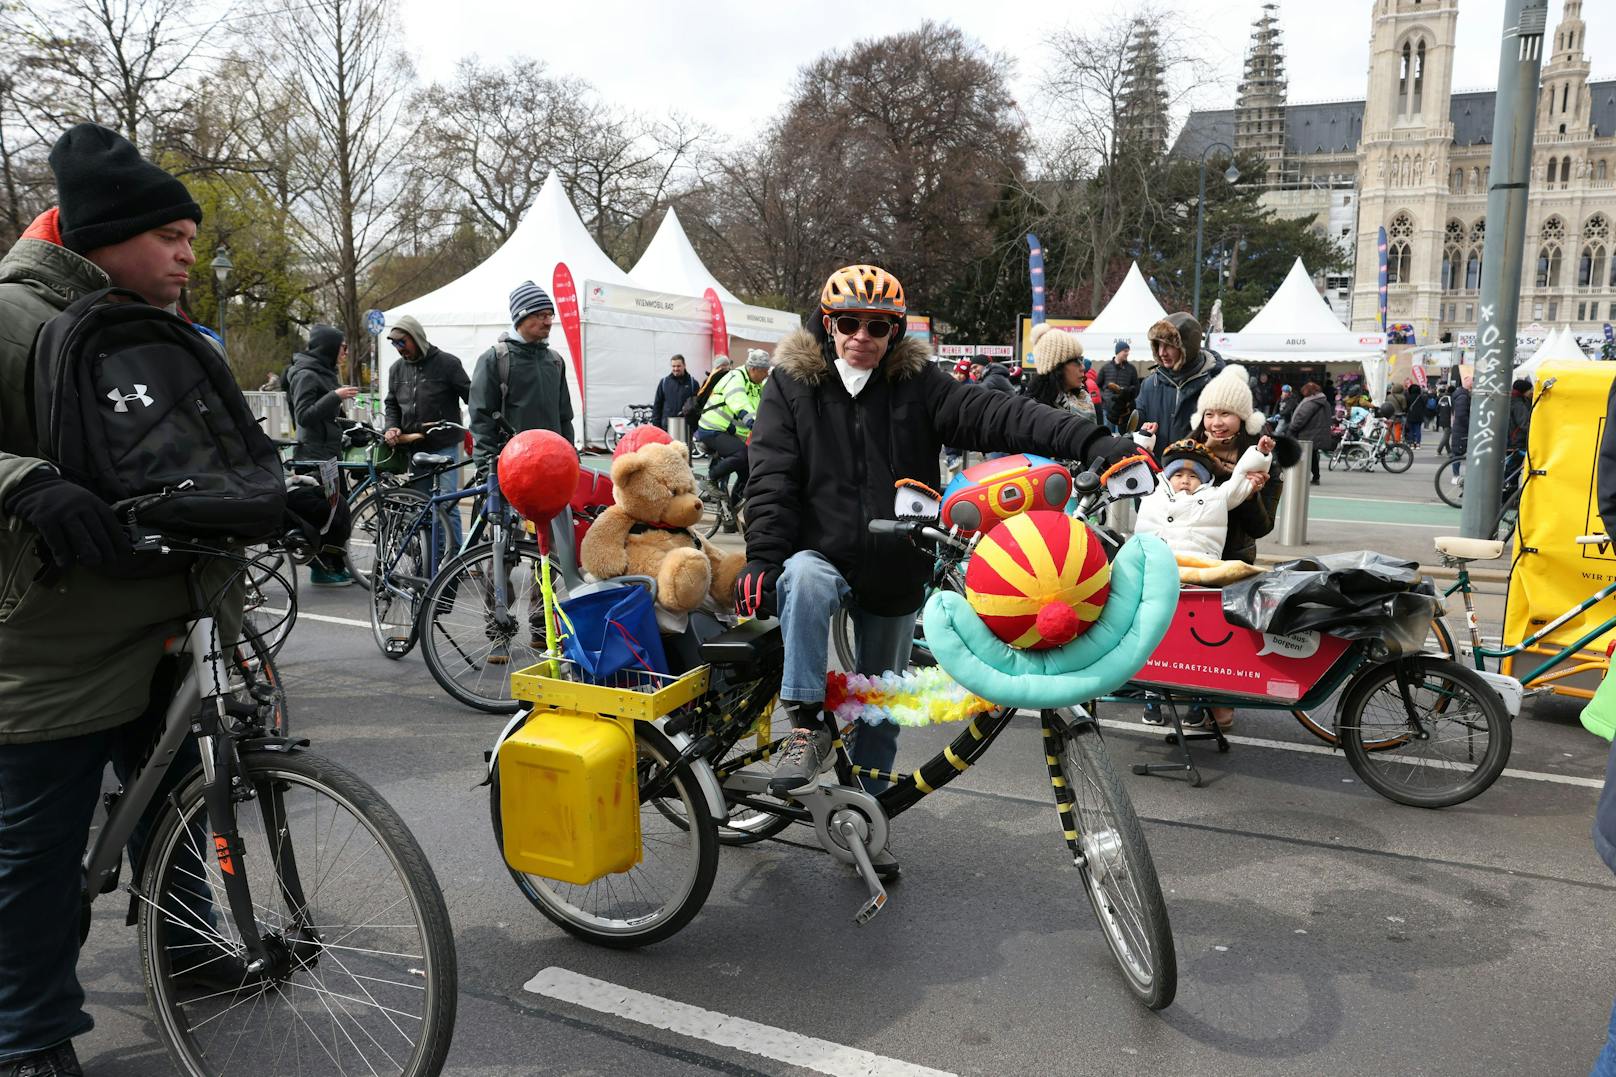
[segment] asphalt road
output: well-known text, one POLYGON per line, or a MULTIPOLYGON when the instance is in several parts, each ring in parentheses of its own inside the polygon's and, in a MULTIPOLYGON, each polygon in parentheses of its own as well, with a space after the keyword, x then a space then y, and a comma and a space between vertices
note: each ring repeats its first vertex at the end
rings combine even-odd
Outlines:
MULTIPOLYGON (((1516 722, 1512 772, 1470 804, 1437 812, 1399 807, 1363 787, 1339 755, 1306 750, 1308 737, 1286 716, 1241 713, 1232 752, 1197 751, 1206 786, 1126 774, 1128 763, 1166 757, 1166 747, 1127 710, 1106 711, 1106 741, 1141 816, 1167 896, 1181 971, 1177 1003, 1156 1015, 1128 997, 1063 851, 1033 721, 1020 719, 981 764, 895 823, 894 846, 906 869, 885 911, 863 929, 851 922, 863 886, 825 855, 778 842, 725 851, 707 908, 676 938, 637 953, 605 951, 569 939, 526 903, 506 874, 490 833, 480 766, 502 721, 463 710, 440 692, 415 654, 396 664, 377 654, 367 629, 320 618, 364 620, 363 591, 304 593, 304 613, 282 657, 297 732, 371 781, 401 812, 427 850, 450 905, 460 958, 460 1007, 450 1074, 808 1074, 767 1054, 849 1066, 822 1072, 997 1074, 1585 1074, 1602 1042, 1616 979, 1611 957, 1614 880, 1587 837, 1606 750, 1578 726, 1574 705, 1539 700, 1516 722), (756 1034, 742 1051, 717 1032, 673 1031, 523 989, 545 970, 552 981, 584 977, 814 1040, 756 1034), (869 1052, 849 1062, 829 1044, 869 1052)), ((87 1073, 105 1077, 169 1072, 148 1017, 121 899, 103 899, 80 966, 98 1028, 78 1042, 87 1073)), ((1407 475, 1325 483, 1381 500, 1433 501, 1429 462, 1407 475)), ((920 762, 946 733, 906 731, 900 761, 920 762)))

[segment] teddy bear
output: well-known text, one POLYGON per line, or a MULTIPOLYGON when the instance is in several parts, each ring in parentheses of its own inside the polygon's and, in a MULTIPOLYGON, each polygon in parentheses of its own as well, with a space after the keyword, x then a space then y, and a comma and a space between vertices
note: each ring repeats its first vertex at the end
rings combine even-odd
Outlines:
POLYGON ((580 547, 580 566, 597 580, 626 575, 649 576, 657 581, 657 605, 671 612, 684 615, 701 607, 709 596, 725 609, 733 604, 736 581, 746 561, 742 553, 723 553, 690 530, 701 518, 703 510, 685 446, 668 442, 665 432, 660 441, 650 437, 621 444, 611 466, 614 502, 590 526, 580 547))

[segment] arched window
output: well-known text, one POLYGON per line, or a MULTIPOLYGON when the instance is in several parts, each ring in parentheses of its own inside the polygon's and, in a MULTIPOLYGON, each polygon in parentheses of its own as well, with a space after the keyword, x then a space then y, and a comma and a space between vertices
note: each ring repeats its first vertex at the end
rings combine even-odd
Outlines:
POLYGON ((1450 184, 1450 192, 1457 195, 1463 195, 1465 192, 1465 174, 1463 168, 1455 168, 1450 184))
POLYGON ((1598 289, 1604 287, 1607 278, 1608 244, 1611 233, 1609 220, 1603 213, 1596 213, 1585 222, 1583 233, 1585 242, 1578 266, 1577 287, 1584 289, 1598 289))
POLYGON ((1546 175, 1546 183, 1551 186, 1555 183, 1557 178, 1558 164, 1557 159, 1551 157, 1548 161, 1546 175))
POLYGON ((1388 229, 1388 283, 1412 283, 1410 242, 1413 234, 1412 220, 1407 213, 1400 212, 1393 219, 1388 229))
POLYGON ((1596 179, 1602 182, 1606 180, 1607 176, 1607 162, 1604 158, 1597 162, 1596 171, 1596 179))
POLYGON ((1399 113, 1406 114, 1408 110, 1408 96, 1412 57, 1412 48, 1406 41, 1402 49, 1398 83, 1399 113))
POLYGON ((1462 245, 1465 233, 1461 222, 1455 219, 1449 221, 1445 227, 1444 244, 1441 272, 1441 288, 1443 292, 1457 292, 1461 285, 1463 269, 1463 258, 1462 245))
POLYGON ((1568 111, 1568 106, 1570 83, 1565 83, 1562 88, 1562 94, 1560 110, 1562 114, 1568 111))
POLYGON ((1569 156, 1564 156, 1561 161, 1561 189, 1568 187, 1571 176, 1571 160, 1569 156))
POLYGON ((1423 84, 1423 72, 1425 64, 1425 55, 1426 47, 1422 38, 1418 43, 1416 51, 1413 79, 1412 112, 1416 114, 1421 113, 1423 84))
POLYGON ((1557 216, 1552 216, 1545 220, 1540 229, 1541 243, 1537 259, 1534 281, 1537 288, 1559 288, 1562 262, 1561 246, 1565 239, 1565 223, 1557 216))
POLYGON ((1472 168, 1472 181, 1471 185, 1477 194, 1485 192, 1482 183, 1482 173, 1480 167, 1472 168))
POLYGON ((1472 248, 1468 255, 1465 268, 1465 291, 1474 292, 1479 289, 1482 267, 1481 248, 1472 248))

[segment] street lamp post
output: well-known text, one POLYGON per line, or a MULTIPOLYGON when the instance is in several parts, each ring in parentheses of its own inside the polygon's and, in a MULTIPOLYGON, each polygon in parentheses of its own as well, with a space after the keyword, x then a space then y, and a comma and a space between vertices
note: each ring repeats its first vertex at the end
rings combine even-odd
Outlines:
POLYGON ((225 353, 227 364, 229 364, 225 302, 228 279, 234 267, 227 248, 222 244, 216 248, 212 260, 212 265, 215 282, 215 297, 218 316, 221 347, 225 353))
POLYGON ((1231 158, 1229 166, 1224 173, 1225 179, 1232 184, 1239 179, 1240 174, 1233 161, 1234 149, 1225 142, 1214 142, 1205 147, 1200 158, 1199 181, 1199 192, 1197 202, 1197 218, 1192 313, 1196 320, 1200 320, 1199 306, 1201 295, 1201 280, 1203 260, 1204 230, 1204 206, 1206 195, 1206 175, 1207 159, 1212 151, 1220 148, 1228 152, 1231 158))

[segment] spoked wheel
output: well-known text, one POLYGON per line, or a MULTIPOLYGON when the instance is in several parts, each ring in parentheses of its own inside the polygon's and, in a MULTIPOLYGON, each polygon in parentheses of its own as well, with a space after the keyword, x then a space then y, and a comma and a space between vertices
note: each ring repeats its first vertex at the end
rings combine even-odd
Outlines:
POLYGON ((260 549, 247 551, 251 561, 244 569, 242 637, 259 640, 271 655, 278 654, 295 623, 297 608, 297 570, 295 564, 282 550, 260 549))
POLYGON ((1177 968, 1171 926, 1151 855, 1137 816, 1106 751, 1097 724, 1065 710, 1055 724, 1046 720, 1046 753, 1058 742, 1058 763, 1051 767, 1066 784, 1056 787, 1058 801, 1071 809, 1061 816, 1069 843, 1076 841, 1076 865, 1085 892, 1131 992, 1151 1010, 1170 1006, 1176 994, 1177 968))
MULTIPOLYGON (((687 764, 676 767, 661 796, 678 803, 664 807, 642 795, 640 814, 643 859, 627 872, 610 874, 590 884, 574 885, 509 869, 521 892, 553 923, 570 933, 591 942, 615 948, 632 948, 661 941, 676 933, 702 908, 716 874, 719 848, 716 828, 698 781, 687 764)), ((666 775, 679 754, 659 730, 645 723, 636 723, 636 747, 640 789, 666 775)), ((492 824, 496 843, 504 855, 498 767, 492 777, 490 796, 492 824)))
MULTIPOLYGON (((831 624, 832 640, 835 652, 842 669, 850 671, 856 668, 856 644, 853 624, 854 618, 846 608, 836 611, 831 624)), ((917 614, 914 638, 909 665, 918 668, 936 666, 936 658, 925 640, 924 627, 924 606, 917 614)), ((964 595, 963 576, 956 571, 945 579, 944 589, 964 595)), ((934 589, 928 587, 926 594, 927 599, 934 589)))
POLYGON ((1408 445, 1400 443, 1394 443, 1387 446, 1380 458, 1380 463, 1385 470, 1391 473, 1404 473, 1412 466, 1414 456, 1412 450, 1408 445))
MULTIPOLYGON (((771 773, 776 760, 774 752, 792 728, 793 720, 787 710, 777 699, 773 701, 766 734, 751 733, 739 739, 718 765, 720 769, 730 761, 769 750, 765 754, 734 773, 752 775, 771 773)), ((794 821, 790 818, 744 804, 731 804, 726 818, 718 822, 718 838, 721 844, 732 846, 744 846, 771 838, 788 828, 794 821)), ((750 798, 768 803, 783 803, 765 793, 753 793, 750 798)))
POLYGON ((400 818, 375 792, 344 768, 307 754, 249 750, 242 755, 242 774, 255 797, 235 804, 245 854, 229 870, 248 876, 258 933, 269 951, 270 967, 264 974, 247 972, 244 947, 229 906, 203 803, 200 771, 185 784, 153 832, 138 900, 138 940, 147 993, 162 1038, 179 1072, 196 1077, 321 1072, 432 1076, 440 1072, 450 1044, 456 1012, 457 972, 452 929, 432 867, 400 818))
MULTIPOLYGON (((513 713, 519 706, 511 688, 511 674, 537 662, 546 649, 541 573, 544 558, 535 543, 518 539, 504 555, 508 617, 504 623, 497 621, 492 542, 476 546, 449 560, 427 589, 421 604, 420 629, 424 659, 435 680, 450 695, 467 706, 491 713, 513 713)), ((551 582, 558 601, 566 597, 561 571, 551 568, 551 582)))
MULTIPOLYGON (((385 656, 396 660, 410 653, 417 641, 417 610, 432 573, 432 566, 440 559, 433 556, 431 520, 423 511, 428 499, 418 491, 401 488, 387 491, 377 509, 376 551, 370 598, 370 615, 374 642, 385 656)), ((440 509, 435 509, 440 548, 448 541, 450 523, 440 509)))
POLYGON ((1451 507, 1458 508, 1462 507, 1464 477, 1466 458, 1461 456, 1444 459, 1438 469, 1435 478, 1435 488, 1440 499, 1451 507))
POLYGON ((378 511, 384 495, 399 488, 388 482, 372 486, 363 492, 352 507, 350 536, 345 546, 345 556, 350 573, 360 586, 369 589, 375 562, 379 517, 378 511))
POLYGON ((1374 465, 1374 456, 1366 446, 1360 445, 1354 445, 1347 449, 1344 459, 1344 469, 1350 471, 1354 470, 1365 471, 1371 470, 1374 465))
POLYGON ((1397 803, 1430 808, 1452 806, 1473 798, 1491 785, 1507 765, 1513 732, 1507 711, 1495 690, 1474 671, 1448 659, 1425 655, 1381 663, 1355 676, 1343 699, 1338 734, 1348 762, 1367 786, 1397 803))

